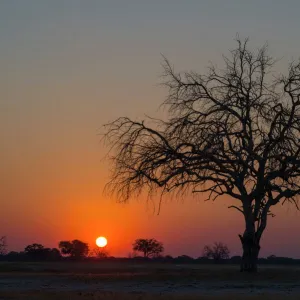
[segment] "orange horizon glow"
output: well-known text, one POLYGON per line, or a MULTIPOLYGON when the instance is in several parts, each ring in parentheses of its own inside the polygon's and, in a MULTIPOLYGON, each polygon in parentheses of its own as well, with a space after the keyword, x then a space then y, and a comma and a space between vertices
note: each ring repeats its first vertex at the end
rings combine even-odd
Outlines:
MULTIPOLYGON (((271 14, 269 5, 261 4, 259 12, 253 1, 247 1, 247 8, 230 1, 226 5, 212 4, 218 1, 194 1, 188 6, 182 1, 162 1, 157 4, 151 1, 127 1, 122 1, 117 5, 112 1, 42 1, 29 0, 25 1, 1 1, 0 36, 1 40, 0 63, 0 134, 1 142, 0 195, 1 203, 0 234, 7 237, 8 251, 23 251, 26 246, 37 242, 47 247, 58 247, 59 241, 79 239, 96 248, 95 239, 101 234, 107 238, 108 244, 105 249, 111 256, 126 257, 132 252, 132 245, 137 238, 154 238, 164 243, 165 255, 185 255, 200 257, 204 246, 220 241, 227 244, 233 255, 240 255, 242 250, 238 234, 242 234, 245 226, 243 216, 227 206, 234 205, 239 206, 238 202, 225 196, 215 201, 204 201, 208 196, 204 194, 193 195, 187 194, 182 198, 171 199, 168 195, 163 200, 161 210, 157 216, 160 193, 149 199, 147 191, 125 204, 117 203, 113 196, 102 193, 113 166, 106 155, 109 149, 102 141, 103 126, 119 117, 128 117, 135 120, 145 119, 145 115, 160 119, 168 116, 165 108, 158 109, 166 98, 168 90, 157 85, 162 82, 161 52, 169 59, 177 72, 193 70, 200 74, 205 74, 210 61, 222 68, 222 54, 228 55, 228 49, 232 49, 237 27, 243 37, 250 36, 251 44, 255 48, 270 40, 270 49, 275 58, 282 57, 276 70, 285 73, 290 59, 299 57, 300 33, 296 25, 300 2, 288 7, 278 0, 271 14), (286 22, 273 22, 277 7, 278 16, 286 15, 286 22)), ((300 227, 300 214, 289 204, 274 207, 275 218, 269 218, 267 228, 262 237, 261 256, 270 255, 300 257, 300 239, 296 237, 300 227)))

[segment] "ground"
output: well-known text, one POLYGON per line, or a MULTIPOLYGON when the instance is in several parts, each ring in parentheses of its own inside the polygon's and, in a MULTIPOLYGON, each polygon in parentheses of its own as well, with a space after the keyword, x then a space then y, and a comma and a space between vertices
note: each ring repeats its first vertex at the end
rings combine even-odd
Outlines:
POLYGON ((145 300, 186 299, 190 300, 197 299, 201 300, 258 299, 268 300, 285 299, 300 299, 300 266, 261 266, 258 274, 251 274, 239 273, 237 265, 208 265, 186 264, 168 264, 120 262, 110 262, 101 261, 96 262, 22 263, 10 263, 4 262, 0 263, 0 299, 20 299, 45 300, 52 299, 63 300, 67 299, 78 300, 102 299, 107 300, 145 300))

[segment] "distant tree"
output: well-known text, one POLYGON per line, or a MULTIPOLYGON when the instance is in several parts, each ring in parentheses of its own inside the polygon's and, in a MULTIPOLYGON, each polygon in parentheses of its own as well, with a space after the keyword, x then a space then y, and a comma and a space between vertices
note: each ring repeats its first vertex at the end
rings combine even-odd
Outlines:
POLYGON ((243 41, 237 37, 237 45, 224 60, 222 70, 211 65, 205 75, 192 72, 177 73, 166 58, 164 64, 164 83, 168 90, 168 95, 164 104, 169 114, 162 120, 132 120, 127 117, 121 117, 106 125, 105 141, 111 146, 111 158, 114 165, 111 180, 107 186, 108 191, 117 195, 122 202, 126 201, 132 196, 138 195, 145 189, 152 195, 157 191, 163 193, 180 192, 207 193, 208 199, 214 200, 227 194, 239 204, 230 206, 242 214, 245 226, 239 236, 243 250, 241 265, 241 271, 256 272, 261 239, 267 224, 268 217, 273 215, 271 211, 275 205, 291 202, 297 208, 297 197, 300 193, 300 61, 288 65, 287 75, 275 74, 273 68, 275 60, 268 54, 268 48, 264 46, 254 51, 249 48, 247 39, 243 41))
POLYGON ((213 246, 206 245, 203 250, 203 256, 214 260, 214 261, 218 262, 224 259, 229 259, 229 256, 230 252, 227 246, 224 244, 220 242, 217 242, 212 245, 213 246))
POLYGON ((40 260, 47 260, 51 259, 51 250, 50 248, 46 248, 42 245, 37 243, 35 243, 25 247, 24 251, 27 257, 31 258, 29 259, 40 260))
POLYGON ((21 256, 19 252, 14 251, 10 251, 10 252, 6 254, 6 259, 9 261, 15 261, 20 260, 21 256))
POLYGON ((72 242, 70 241, 60 241, 58 247, 59 248, 62 255, 70 256, 72 255, 73 247, 72 242))
POLYGON ((72 242, 70 241, 60 241, 58 247, 59 248, 62 255, 70 256, 72 255, 73 247, 72 242))
POLYGON ((49 253, 49 259, 52 260, 59 260, 61 258, 61 254, 59 250, 56 248, 51 248, 53 249, 48 249, 50 250, 49 253))
POLYGON ((83 242, 79 240, 73 240, 72 243, 73 249, 71 255, 72 256, 76 258, 79 258, 87 256, 89 251, 89 247, 88 244, 83 242))
POLYGON ((164 259, 167 261, 172 261, 174 259, 173 256, 169 255, 165 255, 164 259))
POLYGON ((42 251, 46 248, 42 245, 37 243, 32 243, 34 244, 31 244, 27 246, 26 246, 24 250, 26 254, 28 254, 37 253, 42 251))
POLYGON ((16 251, 11 251, 7 253, 6 256, 10 256, 15 257, 13 256, 18 256, 20 253, 16 251))
POLYGON ((59 242, 59 248, 62 254, 65 255, 69 256, 73 258, 78 259, 82 258, 88 255, 89 251, 89 249, 88 244, 83 242, 79 240, 75 240, 71 241, 63 241, 59 242))
POLYGON ((196 259, 197 262, 202 262, 200 263, 206 262, 204 263, 210 262, 210 259, 204 256, 201 256, 196 259))
POLYGON ((0 236, 0 255, 5 255, 7 252, 7 241, 6 236, 2 236, 1 238, 0 236))
POLYGON ((90 250, 89 255, 91 257, 95 257, 99 259, 103 259, 108 257, 109 255, 109 253, 106 247, 105 248, 95 247, 94 249, 90 250))
POLYGON ((143 252, 144 257, 150 258, 148 257, 156 257, 160 255, 164 250, 163 244, 155 239, 136 239, 134 243, 133 244, 133 251, 143 252))
POLYGON ((187 263, 195 261, 193 260, 195 259, 187 255, 181 255, 175 258, 174 259, 174 260, 182 263, 187 263))
POLYGON ((279 257, 273 254, 264 259, 264 261, 261 260, 261 262, 268 264, 295 264, 300 262, 299 260, 288 257, 279 257))

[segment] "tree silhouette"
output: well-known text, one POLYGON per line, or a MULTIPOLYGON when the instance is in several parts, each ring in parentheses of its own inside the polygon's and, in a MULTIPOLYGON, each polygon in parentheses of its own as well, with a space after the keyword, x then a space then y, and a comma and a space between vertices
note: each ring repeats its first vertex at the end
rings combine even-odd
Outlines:
POLYGON ((24 253, 30 254, 37 253, 42 251, 46 248, 42 245, 37 243, 32 243, 34 244, 31 244, 25 247, 24 251, 26 252, 24 253))
POLYGON ((78 259, 82 258, 88 255, 89 249, 88 244, 83 242, 79 240, 74 240, 72 241, 63 241, 59 242, 59 248, 61 252, 63 255, 67 255, 73 258, 78 259))
POLYGON ((60 251, 56 248, 51 248, 53 249, 49 249, 49 255, 48 255, 50 260, 59 260, 61 257, 60 251))
POLYGON ((46 248, 42 245, 37 243, 35 243, 25 247, 24 251, 26 256, 34 260, 56 260, 60 258, 60 254, 58 250, 59 249, 52 248, 54 249, 46 248))
POLYGON ((225 66, 221 71, 212 65, 205 76, 194 72, 176 73, 166 58, 164 62, 165 87, 170 91, 164 104, 168 107, 169 116, 168 120, 155 120, 155 125, 150 126, 146 121, 139 122, 122 117, 107 125, 106 137, 111 146, 114 166, 111 180, 107 186, 109 192, 115 192, 121 201, 127 201, 130 196, 137 195, 146 187, 150 193, 160 188, 162 194, 176 190, 182 192, 206 192, 209 199, 214 200, 223 195, 228 195, 237 201, 237 205, 230 206, 242 214, 245 221, 244 233, 239 235, 242 244, 243 252, 241 271, 256 271, 261 238, 266 227, 271 208, 279 203, 291 202, 297 206, 296 198, 300 191, 299 179, 300 167, 300 63, 293 63, 289 66, 287 75, 274 78, 271 73, 274 61, 268 54, 267 45, 256 51, 249 50, 248 40, 242 41, 237 37, 237 47, 231 51, 229 57, 224 57, 225 66))
POLYGON ((6 236, 2 236, 1 238, 0 236, 0 255, 5 255, 7 252, 7 241, 6 236))
POLYGON ((163 244, 155 239, 136 239, 134 243, 133 244, 133 251, 143 252, 144 257, 150 258, 148 257, 155 257, 162 253, 164 250, 163 244))
POLYGON ((89 253, 89 256, 99 258, 97 259, 101 259, 108 258, 109 254, 109 252, 106 247, 101 247, 103 248, 97 247, 93 248, 89 253))
POLYGON ((217 262, 224 259, 229 259, 229 256, 230 252, 227 246, 227 245, 224 244, 220 242, 215 242, 213 246, 206 245, 203 250, 203 256, 209 258, 210 258, 217 262))

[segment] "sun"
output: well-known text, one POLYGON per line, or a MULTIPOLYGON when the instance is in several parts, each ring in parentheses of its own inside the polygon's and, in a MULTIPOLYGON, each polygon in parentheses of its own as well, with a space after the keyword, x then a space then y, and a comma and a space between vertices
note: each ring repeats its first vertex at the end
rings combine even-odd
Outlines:
POLYGON ((96 240, 96 244, 98 247, 102 247, 101 248, 106 246, 107 244, 107 239, 105 237, 101 236, 102 237, 98 237, 96 240))

